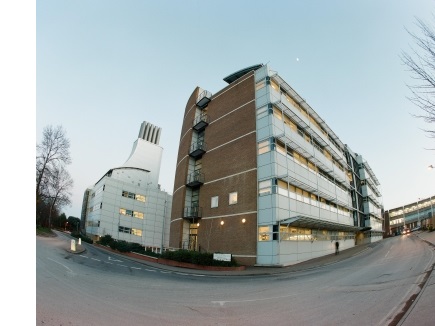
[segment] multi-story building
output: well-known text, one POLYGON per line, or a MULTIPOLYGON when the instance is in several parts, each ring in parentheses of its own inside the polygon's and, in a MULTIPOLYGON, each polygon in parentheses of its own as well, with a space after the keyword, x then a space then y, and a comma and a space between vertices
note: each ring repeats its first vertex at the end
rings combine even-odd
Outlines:
POLYGON ((229 85, 215 94, 197 87, 191 95, 186 105, 181 133, 174 185, 170 238, 170 246, 186 249, 230 254, 242 264, 285 266, 334 252, 337 240, 342 250, 355 246, 357 238, 360 242, 381 240, 382 230, 378 182, 368 164, 357 154, 348 152, 347 148, 320 116, 274 71, 267 65, 260 64, 243 69, 223 78, 229 85))
POLYGON ((85 190, 84 195, 81 218, 85 226, 86 234, 96 240, 103 235, 110 234, 114 239, 137 243, 158 252, 169 245, 169 232, 172 201, 172 196, 161 190, 158 182, 163 148, 159 146, 161 131, 162 129, 144 121, 140 128, 138 139, 134 142, 132 151, 128 159, 122 166, 111 169, 107 172, 92 186, 85 190))
POLYGON ((432 197, 417 200, 417 201, 392 209, 385 211, 385 218, 388 222, 388 235, 394 235, 401 234, 404 229, 413 229, 417 227, 435 227, 435 196, 430 196, 432 197))
POLYGON ((364 227, 361 231, 356 234, 355 243, 358 244, 369 242, 374 242, 382 239, 384 230, 383 208, 380 191, 377 187, 381 185, 367 161, 360 155, 355 153, 345 144, 345 151, 347 159, 348 169, 348 176, 350 183, 350 191, 353 209, 352 213, 354 225, 364 227))

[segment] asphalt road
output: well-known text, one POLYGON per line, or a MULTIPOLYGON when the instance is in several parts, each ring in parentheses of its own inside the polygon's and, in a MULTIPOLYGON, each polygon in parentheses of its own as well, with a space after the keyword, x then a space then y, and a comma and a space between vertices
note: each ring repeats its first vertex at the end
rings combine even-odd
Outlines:
POLYGON ((36 325, 45 325, 212 325, 389 325, 403 310, 409 298, 418 291, 428 269, 434 262, 433 250, 416 237, 397 237, 386 239, 358 255, 336 263, 309 270, 268 275, 226 276, 207 275, 193 270, 180 271, 154 267, 103 251, 93 246, 86 246, 87 250, 80 254, 72 254, 64 250, 70 239, 61 234, 55 238, 36 238, 36 325))

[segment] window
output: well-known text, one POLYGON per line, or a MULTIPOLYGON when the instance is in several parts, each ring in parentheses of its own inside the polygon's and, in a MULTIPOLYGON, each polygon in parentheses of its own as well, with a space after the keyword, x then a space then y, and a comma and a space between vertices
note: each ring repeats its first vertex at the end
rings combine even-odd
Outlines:
POLYGON ((266 83, 265 84, 265 80, 263 80, 257 83, 256 84, 256 90, 258 90, 264 87, 265 87, 266 83))
POLYGON ((258 230, 259 230, 259 241, 269 241, 270 239, 270 230, 269 226, 260 226, 258 230))
POLYGON ((133 228, 131 230, 131 234, 134 235, 138 236, 142 236, 142 230, 133 228))
POLYGON ((133 211, 133 216, 136 218, 142 219, 144 218, 144 214, 141 212, 133 211))
POLYGON ((279 85, 273 80, 271 80, 271 84, 272 88, 276 90, 277 91, 279 91, 279 85))
POLYGON ((287 197, 289 196, 288 191, 288 186, 287 182, 280 180, 278 180, 278 194, 283 195, 287 197))
POLYGON ((292 185, 289 185, 289 197, 293 199, 296 199, 296 187, 292 185))
POLYGON ((146 197, 144 195, 132 193, 127 191, 122 190, 122 196, 128 198, 137 200, 142 202, 146 202, 146 197))
POLYGON ((270 151, 270 147, 269 140, 265 140, 267 141, 260 142, 258 145, 258 154, 262 154, 270 151))
POLYGON ((259 195, 263 195, 270 194, 271 192, 271 179, 259 182, 259 195))
POLYGON ((281 154, 286 155, 286 152, 285 145, 279 141, 276 141, 276 151, 281 154))
POLYGON ((257 110, 257 118, 260 119, 267 116, 269 114, 268 111, 268 107, 266 106, 263 107, 257 110))
POLYGON ((218 201, 219 197, 217 196, 213 196, 215 197, 211 197, 211 208, 215 208, 218 207, 218 201))
POLYGON ((122 226, 119 226, 118 229, 119 232, 127 233, 130 234, 131 232, 131 228, 126 227, 122 226))
POLYGON ((229 194, 229 205, 237 204, 237 195, 238 193, 237 192, 233 192, 229 194))
POLYGON ((274 107, 273 108, 273 113, 274 117, 275 117, 280 120, 282 120, 282 113, 278 108, 274 107))

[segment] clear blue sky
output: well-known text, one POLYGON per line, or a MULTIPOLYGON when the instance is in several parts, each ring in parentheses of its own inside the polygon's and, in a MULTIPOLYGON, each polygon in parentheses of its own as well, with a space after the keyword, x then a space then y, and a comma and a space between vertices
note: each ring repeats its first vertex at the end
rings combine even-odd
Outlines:
POLYGON ((412 41, 404 27, 415 30, 415 16, 428 21, 435 10, 435 2, 430 0, 308 1, 157 1, 135 0, 126 1, 96 0, 82 1, 38 0, 36 6, 36 142, 40 141, 44 126, 63 125, 71 142, 72 163, 69 167, 74 183, 71 207, 64 207, 66 215, 80 217, 83 193, 87 187, 99 180, 109 169, 123 164, 128 157, 143 120, 163 128, 160 145, 164 148, 160 180, 163 189, 172 193, 183 112, 188 98, 195 87, 199 86, 214 93, 226 86, 223 78, 233 72, 254 64, 269 63, 319 114, 343 141, 368 161, 380 181, 385 210, 435 195, 435 170, 429 171, 426 166, 435 163, 435 152, 424 148, 435 148, 435 140, 427 137, 420 128, 434 127, 410 116, 419 112, 405 97, 410 94, 406 86, 411 78, 398 57, 402 50, 408 51, 412 41))

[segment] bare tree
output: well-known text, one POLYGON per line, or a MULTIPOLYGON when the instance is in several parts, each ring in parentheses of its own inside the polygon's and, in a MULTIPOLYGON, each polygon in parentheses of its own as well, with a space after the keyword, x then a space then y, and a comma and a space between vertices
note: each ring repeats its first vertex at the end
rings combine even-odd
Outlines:
POLYGON ((51 218, 53 210, 55 206, 62 207, 70 204, 70 197, 71 195, 70 190, 73 185, 73 181, 70 175, 67 171, 62 164, 54 164, 49 171, 48 176, 47 187, 45 195, 46 200, 49 204, 49 208, 48 225, 51 226, 51 218))
MULTIPOLYGON (((414 117, 423 119, 427 123, 435 123, 435 33, 433 27, 427 24, 420 19, 416 18, 416 25, 421 33, 417 34, 413 33, 407 29, 408 34, 411 36, 417 48, 411 47, 411 53, 402 52, 401 57, 402 62, 407 66, 415 83, 407 85, 410 90, 412 95, 408 99, 422 111, 421 114, 413 114, 414 117)), ((435 130, 424 129, 430 138, 435 138, 435 130)))
POLYGON ((65 132, 61 126, 54 127, 50 125, 43 129, 43 138, 41 143, 36 145, 36 199, 37 217, 43 206, 49 206, 49 221, 51 216, 53 209, 56 204, 60 207, 69 204, 69 188, 72 187, 72 180, 65 168, 65 166, 71 163, 71 159, 69 150, 70 144, 65 132), (70 187, 65 186, 71 182, 70 187), (52 198, 56 198, 54 204, 52 198))

